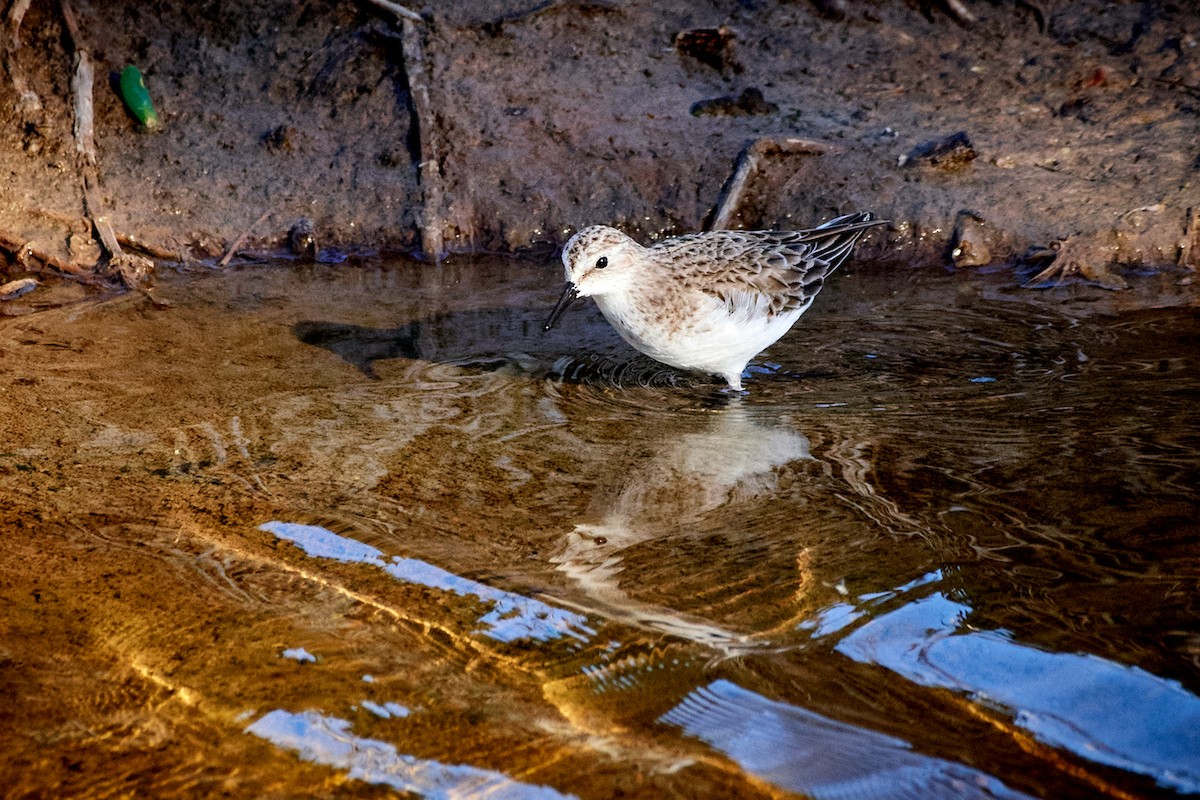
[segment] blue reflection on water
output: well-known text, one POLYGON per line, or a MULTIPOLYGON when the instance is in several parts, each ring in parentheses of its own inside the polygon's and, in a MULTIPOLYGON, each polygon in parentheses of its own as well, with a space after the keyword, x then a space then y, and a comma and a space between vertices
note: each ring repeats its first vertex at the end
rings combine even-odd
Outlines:
POLYGON ((411 712, 408 708, 402 705, 391 701, 380 704, 370 700, 362 700, 360 703, 361 706, 377 716, 386 719, 401 719, 409 716, 411 712))
POLYGON ((305 760, 346 770, 349 778, 386 786, 427 798, 501 798, 505 800, 559 800, 570 797, 548 787, 518 782, 499 772, 463 765, 449 765, 400 753, 390 743, 351 735, 349 721, 311 711, 296 713, 273 709, 246 728, 246 732, 271 742, 279 747, 295 751, 305 760))
POLYGON ((849 603, 837 603, 822 610, 812 618, 804 621, 797 625, 798 629, 811 631, 814 637, 823 637, 839 631, 864 616, 867 612, 849 603))
POLYGON ((834 649, 859 662, 883 665, 919 685, 962 691, 984 704, 1009 710, 1017 723, 1044 742, 1067 749, 1089 760, 1151 776, 1162 785, 1186 792, 1200 792, 1200 699, 1174 681, 1163 679, 1136 667, 1121 665, 1092 655, 1049 653, 1012 641, 1002 632, 963 631, 962 622, 972 609, 937 592, 866 623, 847 636, 834 649))
POLYGON ((485 626, 480 632, 494 639, 505 642, 523 639, 547 641, 568 635, 585 642, 595 633, 583 616, 516 593, 500 590, 460 576, 418 559, 393 557, 389 561, 377 548, 317 526, 273 521, 263 524, 259 528, 296 545, 311 556, 368 564, 380 568, 398 580, 447 591, 462 596, 471 596, 491 605, 492 609, 478 620, 485 626))
POLYGON ((867 593, 858 596, 859 604, 847 603, 836 603, 821 610, 811 618, 798 624, 796 629, 810 631, 813 638, 820 638, 837 632, 851 625, 868 614, 867 610, 861 607, 867 605, 879 605, 897 596, 924 585, 939 582, 943 577, 942 570, 935 570, 893 590, 867 593))
POLYGON ((281 654, 282 657, 291 659, 301 663, 316 663, 318 658, 301 646, 297 648, 291 648, 283 650, 281 654))
POLYGON ((702 740, 729 756, 749 772, 782 788, 821 800, 825 798, 920 798, 924 800, 986 798, 1025 798, 993 777, 963 765, 913 752, 906 741, 824 717, 808 710, 766 698, 724 679, 695 690, 660 718, 660 722, 679 726, 688 734, 702 740))

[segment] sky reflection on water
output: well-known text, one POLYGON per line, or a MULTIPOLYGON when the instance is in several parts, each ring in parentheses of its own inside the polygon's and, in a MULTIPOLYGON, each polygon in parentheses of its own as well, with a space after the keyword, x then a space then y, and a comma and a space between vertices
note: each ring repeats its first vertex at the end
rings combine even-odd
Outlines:
POLYGON ((966 623, 971 607, 937 592, 867 622, 840 641, 834 650, 857 661, 885 666, 918 685, 964 692, 980 703, 1008 711, 1017 724, 1045 743, 1070 750, 1083 758, 1151 776, 1164 786, 1191 793, 1200 791, 1200 700, 1174 681, 1162 679, 1138 668, 1118 664, 1090 654, 1048 653, 1014 641, 1003 631, 975 631, 966 623))

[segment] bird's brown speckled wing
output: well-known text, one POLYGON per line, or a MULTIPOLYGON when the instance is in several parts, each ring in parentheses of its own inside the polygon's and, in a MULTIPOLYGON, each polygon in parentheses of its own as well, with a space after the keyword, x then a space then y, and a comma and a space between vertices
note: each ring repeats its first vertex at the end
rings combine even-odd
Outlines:
POLYGON ((765 231, 721 231, 684 236, 663 241, 650 249, 689 275, 686 282, 694 288, 723 302, 732 313, 753 308, 775 315, 807 309, 823 286, 825 278, 843 263, 865 230, 878 223, 867 212, 837 218, 815 229, 793 232, 765 231))

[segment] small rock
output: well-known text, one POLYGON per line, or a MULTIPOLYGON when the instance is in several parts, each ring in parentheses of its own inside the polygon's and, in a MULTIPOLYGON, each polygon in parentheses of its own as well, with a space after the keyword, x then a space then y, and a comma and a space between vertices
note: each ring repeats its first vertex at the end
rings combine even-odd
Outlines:
POLYGON ((317 254, 317 244, 312 220, 305 218, 301 218, 294 223, 289 230, 288 241, 290 252, 304 260, 316 260, 317 254))
POLYGON ((735 35, 732 29, 723 25, 718 28, 695 29, 678 33, 675 38, 674 45, 677 51, 723 73, 729 71, 740 73, 743 69, 734 59, 732 48, 735 35))
POLYGON ((275 128, 263 134, 260 140, 267 149, 273 152, 290 152, 294 149, 293 141, 296 131, 290 126, 281 124, 275 128))
POLYGON ((777 112, 779 107, 775 104, 767 102, 759 89, 751 87, 744 90, 738 97, 728 96, 699 101, 691 106, 690 113, 694 116, 736 116, 765 115, 777 112))
POLYGON ((20 297, 34 290, 39 284, 36 278, 31 277, 27 277, 7 282, 0 286, 0 301, 10 301, 20 297))
POLYGON ((144 257, 123 251, 116 254, 103 266, 101 273, 107 277, 118 278, 128 289, 136 289, 143 288, 154 269, 154 262, 144 257))
POLYGON ((42 153, 42 152, 47 141, 37 126, 27 122, 22 137, 22 148, 27 155, 32 156, 36 156, 42 153))
POLYGON ((980 215, 969 211, 961 211, 958 216, 952 240, 951 258, 956 268, 965 268, 989 264, 992 259, 992 253, 988 241, 991 237, 987 224, 980 215))
POLYGON ((967 167, 978 155, 966 132, 961 131, 920 145, 901 158, 899 162, 901 166, 911 166, 919 163, 949 172, 959 171, 967 167))
POLYGON ((68 253, 71 263, 85 267, 90 267, 98 262, 102 254, 100 246, 90 234, 73 232, 68 235, 68 253))
POLYGON ((1178 262, 1182 236, 1186 236, 1188 222, 1185 215, 1181 215, 1175 210, 1168 211, 1163 203, 1133 209, 1120 216, 1114 229, 1117 250, 1115 260, 1122 264, 1152 268, 1172 265, 1178 262))

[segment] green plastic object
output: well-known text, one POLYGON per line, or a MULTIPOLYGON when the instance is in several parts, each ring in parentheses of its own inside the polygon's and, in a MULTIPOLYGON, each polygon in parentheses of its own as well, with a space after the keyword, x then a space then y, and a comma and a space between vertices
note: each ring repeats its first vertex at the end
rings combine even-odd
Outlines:
POLYGON ((119 82, 122 98, 129 110, 142 126, 149 131, 156 131, 160 125, 158 114, 151 99, 142 74, 136 66, 129 65, 122 71, 119 82))

